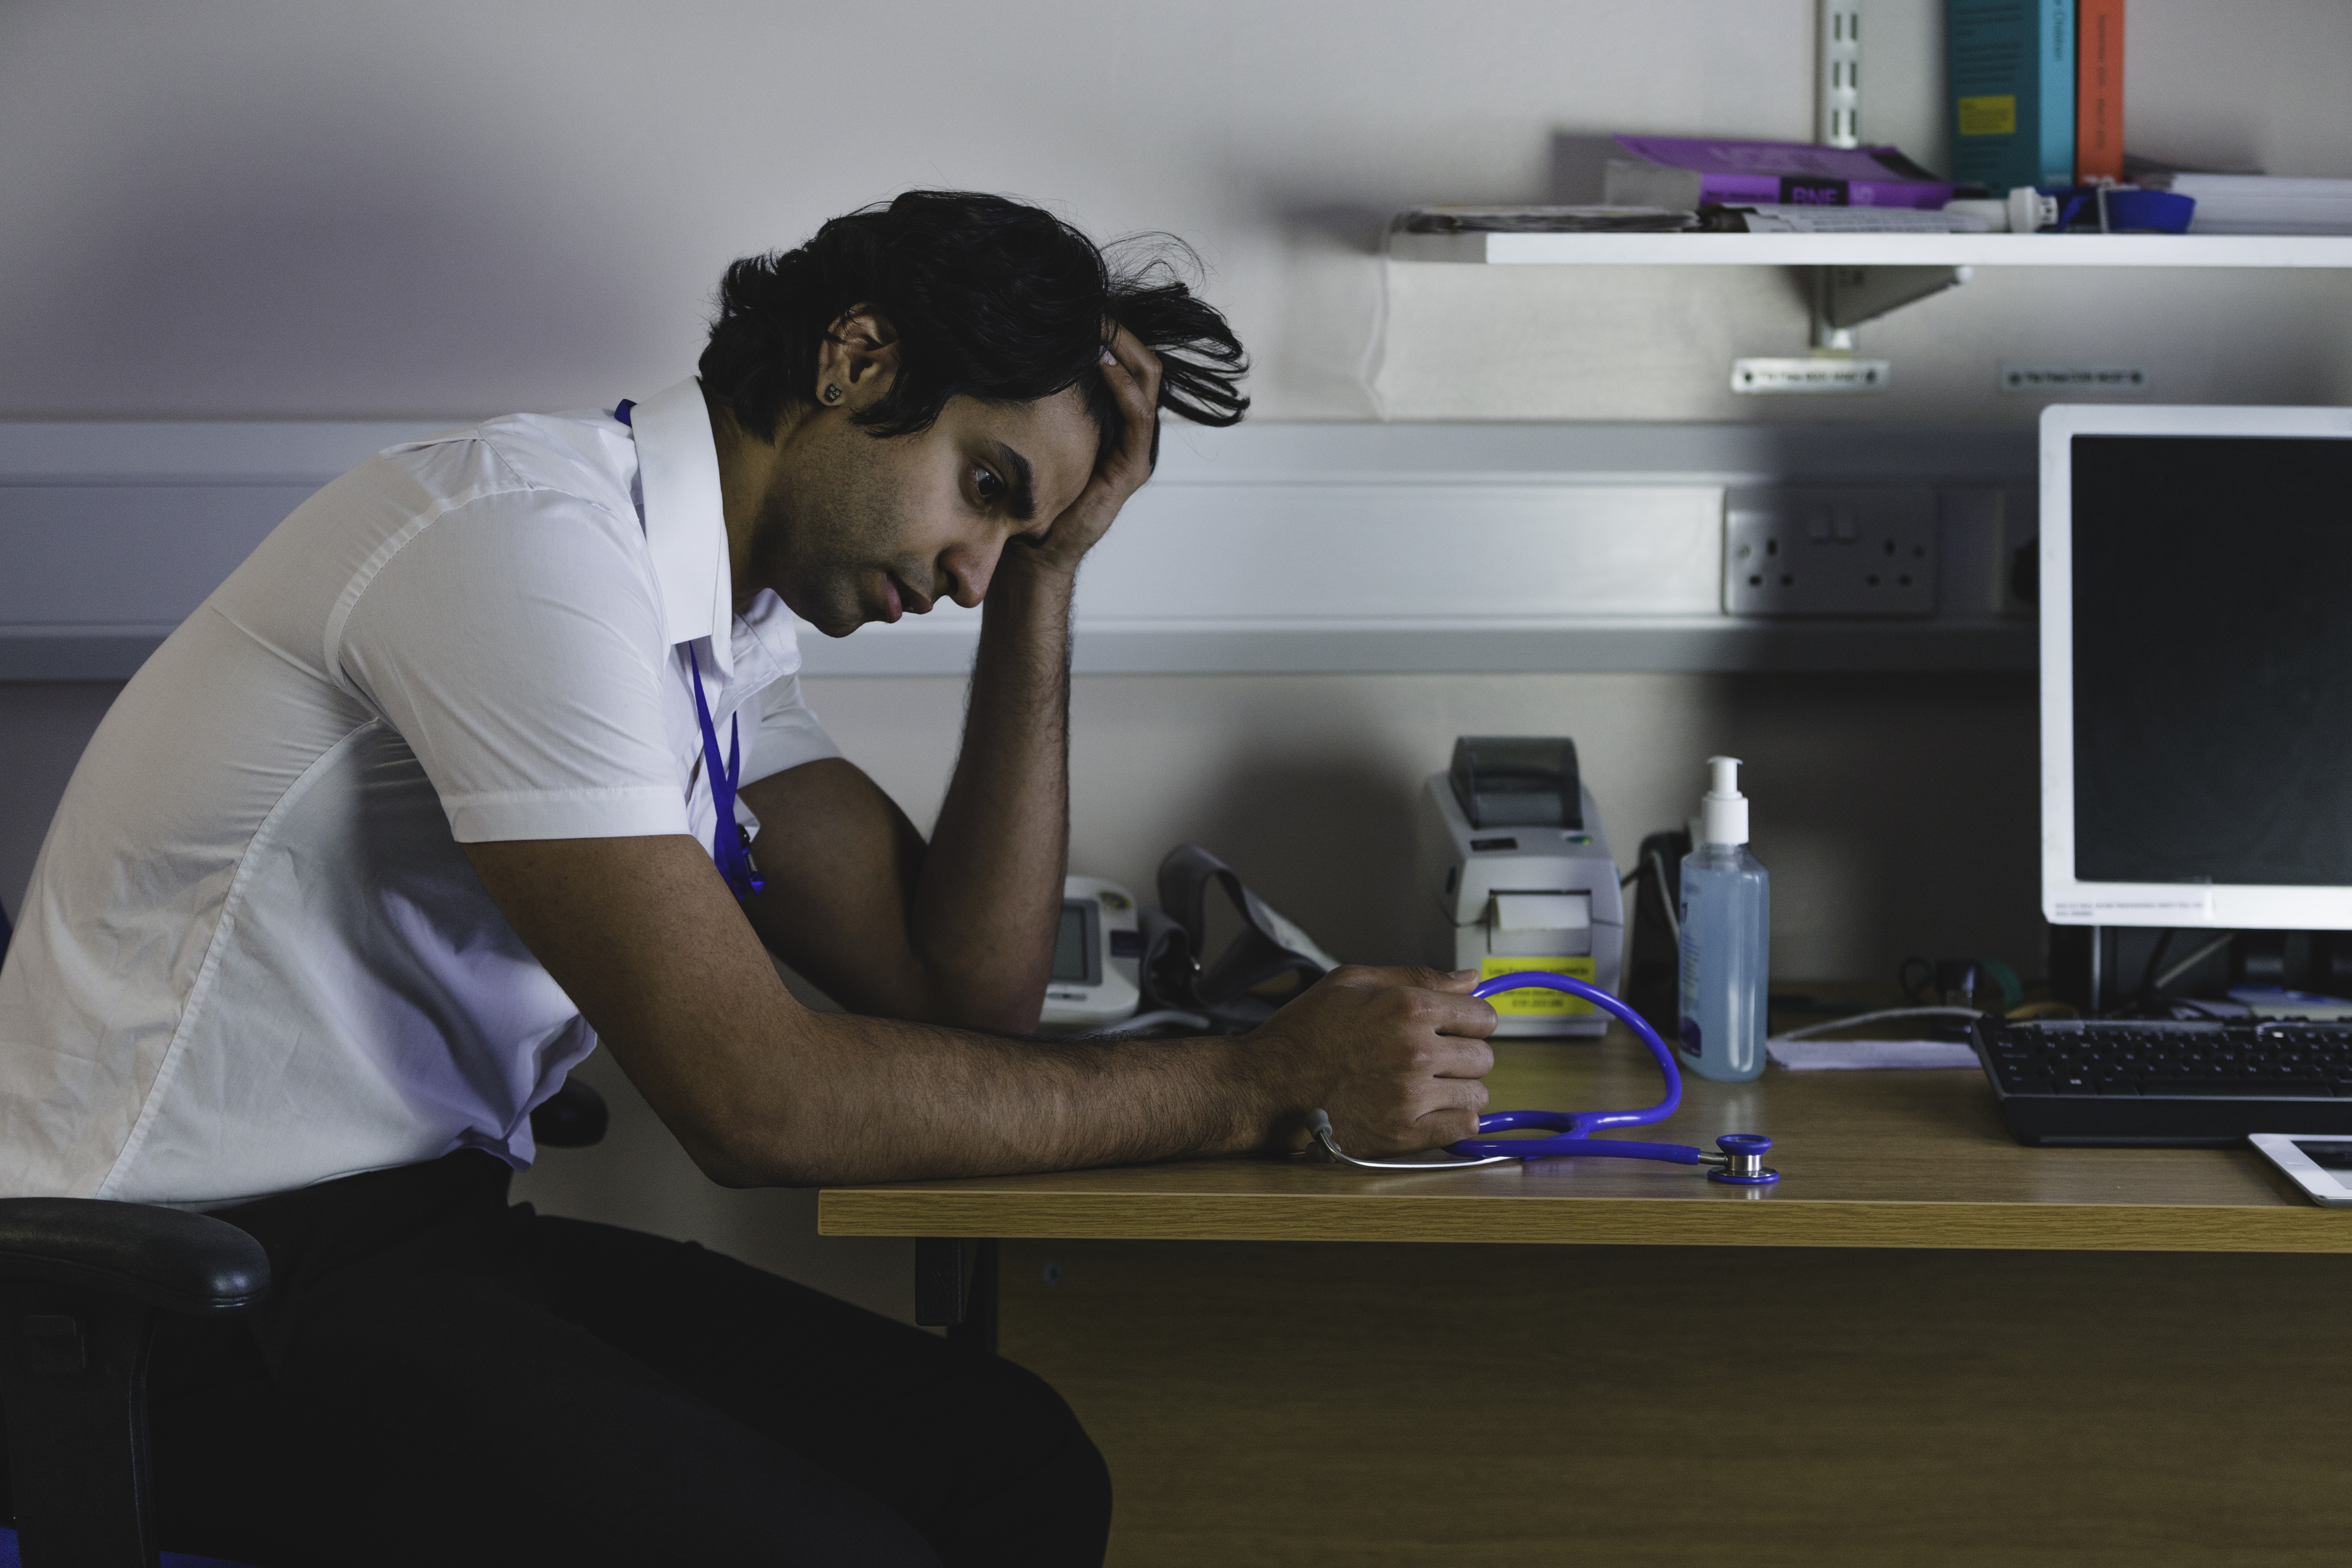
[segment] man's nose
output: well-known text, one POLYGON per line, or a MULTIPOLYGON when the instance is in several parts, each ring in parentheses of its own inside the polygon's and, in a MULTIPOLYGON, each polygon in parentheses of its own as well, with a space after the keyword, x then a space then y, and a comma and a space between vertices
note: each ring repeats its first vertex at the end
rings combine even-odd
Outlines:
POLYGON ((964 608, 975 608, 981 605, 1003 552, 1003 542, 998 539, 982 544, 959 544, 943 552, 938 561, 942 587, 949 598, 964 608))

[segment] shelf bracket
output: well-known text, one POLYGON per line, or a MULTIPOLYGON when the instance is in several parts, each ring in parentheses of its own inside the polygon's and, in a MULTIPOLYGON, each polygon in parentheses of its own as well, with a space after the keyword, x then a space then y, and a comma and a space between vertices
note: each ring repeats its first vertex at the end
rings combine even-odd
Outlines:
POLYGON ((1853 327, 1970 280, 1973 269, 1967 266, 1893 266, 1889 267, 1822 267, 1815 269, 1812 297, 1812 343, 1816 349, 1852 353, 1854 346, 1853 327))

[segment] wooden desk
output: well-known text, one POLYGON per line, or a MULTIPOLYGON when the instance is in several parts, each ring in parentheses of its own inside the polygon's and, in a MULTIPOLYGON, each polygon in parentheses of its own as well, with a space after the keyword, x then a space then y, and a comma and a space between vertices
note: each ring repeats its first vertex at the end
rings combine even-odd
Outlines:
MULTIPOLYGON (((2252 1150, 2031 1150, 2012 1143, 2000 1127, 1990 1089, 1975 1070, 1789 1074, 1774 1068, 1755 1083, 1729 1085, 1688 1079, 1682 1110, 1666 1126, 1640 1134, 1711 1146, 1715 1133, 1749 1131, 1771 1135, 1782 1183, 1767 1190, 1713 1184, 1697 1169, 1643 1162, 1560 1161, 1421 1175, 1333 1167, 1310 1161, 1237 1160, 826 1191, 820 1200, 820 1228, 827 1234, 1125 1238, 2291 1252, 2352 1252, 2352 1218, 2314 1206, 2252 1150)), ((1619 1032, 1602 1042, 1500 1041, 1491 1085, 1495 1108, 1577 1109, 1649 1103, 1659 1092, 1656 1073, 1636 1043, 1619 1032)))
MULTIPOLYGON (((1682 1112, 1658 1135, 1700 1142, 1730 1130, 1769 1133, 1783 1183, 1759 1194, 1715 1185, 1689 1167, 1587 1161, 1416 1176, 1279 1161, 1223 1161, 1044 1176, 826 1191, 819 1205, 825 1233, 1003 1237, 1003 1350, 1061 1387, 1109 1457, 1120 1498, 1114 1563, 1519 1563, 1530 1558, 1679 1565, 1710 1553, 1761 1563, 2273 1563, 2336 1562, 2352 1530, 2352 1351, 2340 1349, 2352 1217, 2314 1207, 2250 1151, 2032 1151, 2010 1142, 1975 1072, 1788 1074, 1741 1086, 1690 1082, 1682 1112)), ((1617 1035, 1604 1042, 1501 1044, 1493 1103, 1563 1108, 1642 1103, 1656 1088, 1638 1046, 1617 1035)))

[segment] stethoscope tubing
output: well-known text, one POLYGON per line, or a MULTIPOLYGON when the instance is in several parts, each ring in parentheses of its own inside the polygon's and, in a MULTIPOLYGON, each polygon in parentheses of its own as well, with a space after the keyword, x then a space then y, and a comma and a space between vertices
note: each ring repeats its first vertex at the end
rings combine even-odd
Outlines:
POLYGON ((1328 1159, 1362 1168, 1426 1173, 1554 1158, 1588 1157, 1638 1159, 1709 1167, 1710 1181, 1756 1188, 1778 1183, 1779 1175, 1760 1163, 1771 1140, 1753 1134, 1728 1134, 1717 1140, 1723 1152, 1711 1153, 1688 1145, 1590 1137, 1595 1128, 1649 1125, 1670 1117, 1679 1106, 1683 1079, 1671 1051, 1645 1019, 1617 997, 1587 981, 1549 972, 1526 971, 1494 977, 1475 986, 1470 994, 1483 999, 1514 989, 1538 986, 1581 997, 1622 1020, 1648 1047, 1665 1081, 1665 1095, 1657 1104, 1639 1110, 1572 1112, 1515 1110, 1482 1114, 1477 1124, 1481 1133, 1534 1128, 1557 1131, 1558 1136, 1538 1139, 1465 1140, 1448 1146, 1456 1160, 1433 1163, 1363 1160, 1346 1152, 1338 1143, 1327 1113, 1318 1108, 1307 1114, 1307 1130, 1328 1159))
POLYGON ((1545 1139, 1466 1140, 1449 1146, 1452 1152, 1469 1159, 1497 1155, 1525 1160, 1577 1155, 1661 1159, 1681 1163, 1701 1163, 1701 1151, 1688 1146, 1627 1142, 1606 1150, 1589 1137, 1601 1128, 1644 1126, 1665 1121, 1677 1110, 1682 1092, 1682 1077, 1673 1054, 1647 1020, 1623 1001, 1597 985, 1576 977, 1543 971, 1520 971, 1495 976, 1474 986, 1471 994, 1484 1000, 1515 989, 1545 988, 1580 997, 1623 1021, 1648 1049, 1664 1079, 1665 1093, 1656 1104, 1638 1110, 1571 1112, 1502 1111, 1480 1117, 1481 1133, 1534 1128, 1553 1130, 1560 1135, 1545 1139))

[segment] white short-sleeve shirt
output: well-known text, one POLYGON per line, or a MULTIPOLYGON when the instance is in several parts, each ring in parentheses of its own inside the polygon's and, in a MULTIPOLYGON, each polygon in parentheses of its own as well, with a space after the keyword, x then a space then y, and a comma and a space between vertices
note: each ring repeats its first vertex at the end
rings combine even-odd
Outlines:
POLYGON ((528 1117, 596 1043, 593 1032, 490 901, 459 846, 490 840, 691 834, 708 848, 717 827, 694 704, 693 654, 720 741, 740 722, 745 782, 838 753, 801 700, 792 616, 772 594, 734 613, 713 436, 698 386, 689 380, 629 412, 505 418, 380 453, 298 508, 160 648, 119 696, 81 758, 45 841, 0 982, 0 1194, 79 1195, 211 1207, 477 1147, 524 1166, 535 1153, 528 1117))

